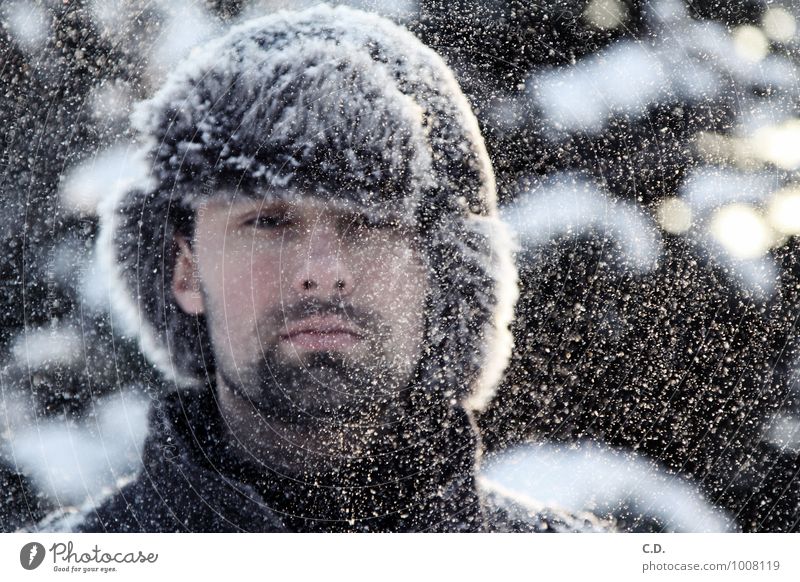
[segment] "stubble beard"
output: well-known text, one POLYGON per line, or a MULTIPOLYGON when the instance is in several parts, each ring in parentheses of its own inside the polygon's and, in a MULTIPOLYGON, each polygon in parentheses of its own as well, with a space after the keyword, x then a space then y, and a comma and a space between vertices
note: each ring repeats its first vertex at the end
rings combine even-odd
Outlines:
POLYGON ((225 365, 218 365, 217 373, 238 403, 233 413, 238 417, 229 423, 241 457, 256 459, 258 463, 305 482, 346 482, 353 476, 367 474, 381 463, 389 462, 397 447, 401 419, 405 414, 405 384, 393 371, 382 365, 367 367, 350 362, 336 352, 315 352, 302 359, 302 363, 287 362, 274 350, 267 350, 257 364, 244 368, 240 367, 231 374, 225 365))
POLYGON ((214 313, 210 313, 211 337, 218 375, 232 393, 263 422, 277 424, 310 434, 335 437, 336 433, 377 434, 384 432, 403 415, 409 387, 413 374, 408 365, 389 358, 386 339, 392 334, 389 326, 378 316, 346 304, 306 300, 291 306, 285 306, 259 317, 253 338, 274 338, 267 342, 259 342, 258 358, 248 363, 232 362, 220 348, 228 342, 223 333, 213 333, 223 328, 214 322, 214 313), (347 320, 364 333, 369 361, 358 360, 338 351, 315 351, 291 356, 281 351, 275 331, 310 315, 334 315, 347 320))
POLYGON ((299 361, 288 361, 277 353, 276 348, 264 351, 258 362, 245 367, 239 366, 231 372, 224 363, 218 366, 218 372, 226 384, 238 397, 248 401, 254 411, 265 420, 306 429, 330 430, 334 427, 371 428, 387 419, 387 412, 401 396, 403 387, 397 373, 389 368, 381 357, 375 365, 367 366, 350 361, 338 352, 310 352, 299 361))

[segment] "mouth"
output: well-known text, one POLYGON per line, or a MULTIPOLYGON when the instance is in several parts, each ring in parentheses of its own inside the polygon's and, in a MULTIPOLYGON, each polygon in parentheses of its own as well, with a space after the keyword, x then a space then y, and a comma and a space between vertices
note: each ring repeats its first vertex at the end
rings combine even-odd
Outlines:
POLYGON ((281 341, 290 344, 292 348, 307 351, 345 350, 354 346, 364 339, 363 333, 356 327, 336 316, 313 316, 288 325, 286 331, 279 336, 281 341))

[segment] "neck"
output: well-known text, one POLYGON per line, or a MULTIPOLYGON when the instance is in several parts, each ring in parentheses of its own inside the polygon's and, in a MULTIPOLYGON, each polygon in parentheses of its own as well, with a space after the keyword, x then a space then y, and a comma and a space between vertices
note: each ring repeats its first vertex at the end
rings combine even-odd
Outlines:
POLYGON ((216 391, 230 449, 236 456, 244 479, 260 491, 271 508, 282 513, 289 529, 299 531, 447 531, 480 526, 480 510, 473 477, 477 440, 468 416, 463 409, 442 405, 434 412, 429 405, 415 414, 411 411, 384 433, 367 435, 363 428, 354 430, 314 430, 267 421, 219 380, 216 391))

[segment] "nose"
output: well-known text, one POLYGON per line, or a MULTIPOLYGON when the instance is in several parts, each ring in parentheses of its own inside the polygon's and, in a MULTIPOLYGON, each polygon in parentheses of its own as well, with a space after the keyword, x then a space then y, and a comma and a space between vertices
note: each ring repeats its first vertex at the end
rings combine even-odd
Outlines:
POLYGON ((307 296, 315 296, 322 299, 336 298, 349 295, 353 291, 354 283, 353 275, 349 267, 344 248, 335 230, 319 226, 311 230, 306 238, 306 244, 300 246, 296 272, 293 279, 292 286, 297 293, 307 296))

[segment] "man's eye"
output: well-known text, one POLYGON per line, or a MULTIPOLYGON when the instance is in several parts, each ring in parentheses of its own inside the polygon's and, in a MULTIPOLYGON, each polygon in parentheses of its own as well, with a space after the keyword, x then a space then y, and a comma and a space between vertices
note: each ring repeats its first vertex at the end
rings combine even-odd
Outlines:
POLYGON ((246 221, 244 226, 247 226, 259 229, 270 229, 281 228, 291 226, 294 222, 293 217, 288 213, 271 213, 261 214, 246 221))
POLYGON ((351 219, 347 225, 348 229, 355 231, 378 230, 397 228, 397 221, 388 218, 376 217, 372 217, 364 215, 356 215, 351 219))

